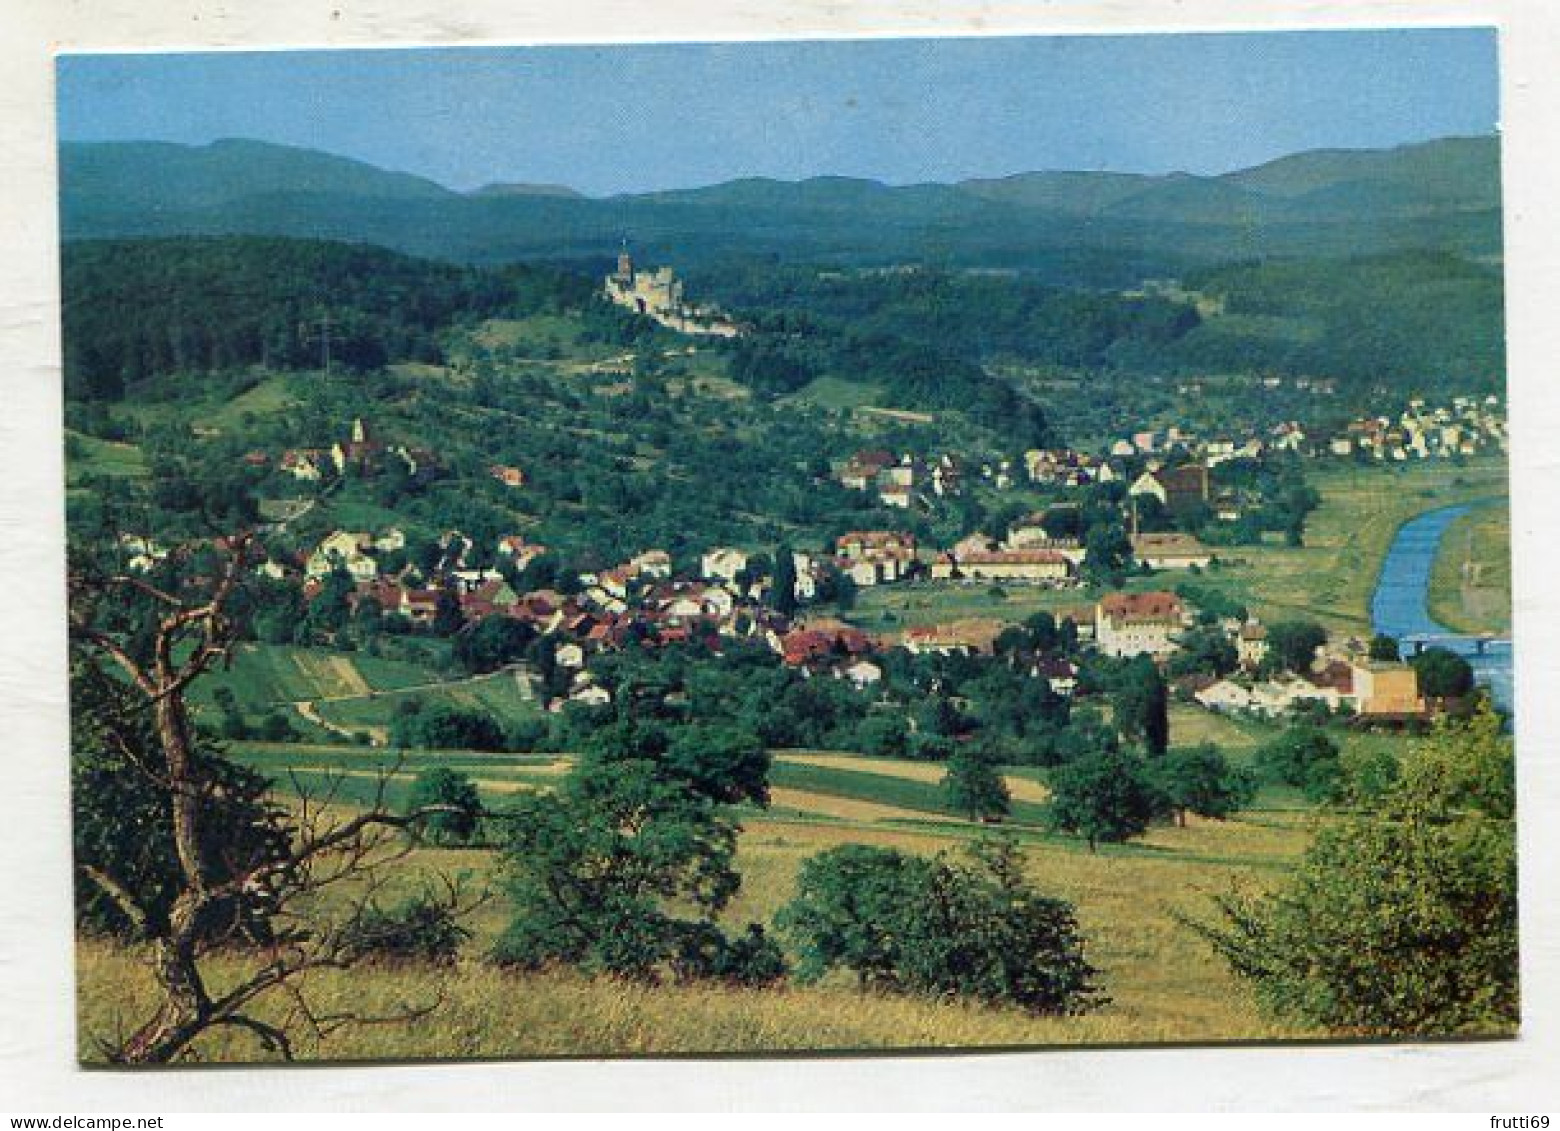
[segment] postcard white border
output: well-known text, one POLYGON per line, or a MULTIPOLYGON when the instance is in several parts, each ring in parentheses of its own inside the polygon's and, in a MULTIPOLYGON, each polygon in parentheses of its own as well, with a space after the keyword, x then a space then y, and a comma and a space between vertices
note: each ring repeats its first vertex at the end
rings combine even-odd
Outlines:
POLYGON ((0 651, 0 740, 4 741, 0 840, 0 1106, 39 1111, 526 1110, 969 1110, 1110 1111, 1427 1110, 1505 1113, 1554 1107, 1560 1050, 1560 920, 1557 755, 1560 739, 1560 590, 1554 586, 1560 487, 1560 245, 1554 220, 1560 116, 1555 113, 1560 12, 1543 0, 1461 3, 1392 0, 1037 0, 1027 3, 808 0, 787 5, 709 0, 503 2, 498 0, 269 1, 265 5, 167 0, 82 4, 21 0, 0 29, 0 152, 5 155, 0 226, 0 350, 5 386, 0 416, 0 651), (957 1056, 468 1064, 116 1074, 74 1067, 65 747, 61 411, 58 380, 52 51, 489 44, 1302 28, 1406 25, 1500 27, 1512 418, 1525 1022, 1520 1040, 1487 1044, 1051 1051, 957 1056))

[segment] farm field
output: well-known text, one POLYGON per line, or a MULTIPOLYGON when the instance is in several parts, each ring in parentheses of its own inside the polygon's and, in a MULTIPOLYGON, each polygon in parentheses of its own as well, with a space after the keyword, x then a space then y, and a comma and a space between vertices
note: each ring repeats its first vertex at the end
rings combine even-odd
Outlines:
POLYGON ((410 701, 442 701, 465 707, 480 707, 505 723, 536 713, 537 707, 512 672, 497 672, 468 679, 451 678, 431 666, 383 657, 285 645, 245 644, 236 649, 233 665, 197 687, 193 699, 198 710, 214 713, 216 691, 225 687, 233 693, 242 717, 252 723, 277 710, 307 739, 328 740, 359 732, 382 744, 398 705, 410 701))
POLYGON ((1500 503, 1481 506, 1458 518, 1446 532, 1432 572, 1429 602, 1432 617, 1457 632, 1507 634, 1511 629, 1511 534, 1509 509, 1504 499, 1500 503))

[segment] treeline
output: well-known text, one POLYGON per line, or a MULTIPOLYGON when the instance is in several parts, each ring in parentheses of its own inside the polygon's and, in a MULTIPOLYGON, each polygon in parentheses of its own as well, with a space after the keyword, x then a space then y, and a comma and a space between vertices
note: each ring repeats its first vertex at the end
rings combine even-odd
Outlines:
POLYGON ((840 274, 746 262, 701 273, 697 285, 751 321, 759 336, 737 345, 732 374, 761 392, 782 395, 825 373, 881 386, 894 407, 965 411, 977 415, 976 423, 1037 443, 1045 440, 1045 416, 1030 400, 985 372, 982 365, 995 359, 1016 357, 1037 363, 1092 370, 1135 360, 1170 346, 1200 323, 1195 308, 1156 297, 1139 298, 1047 286, 1023 277, 962 275, 930 270, 840 274))
POLYGON ((1481 392, 1501 392, 1504 382, 1503 286, 1500 268, 1442 252, 1418 251, 1339 260, 1299 259, 1228 265, 1189 273, 1185 285, 1222 300, 1234 322, 1209 321, 1206 332, 1190 335, 1178 347, 1177 356, 1187 366, 1234 371, 1264 371, 1335 376, 1361 387, 1384 385, 1408 392, 1460 388, 1481 392))
POLYGON ((520 267, 485 271, 416 259, 375 247, 306 240, 237 237, 66 243, 63 254, 64 358, 67 396, 84 400, 116 400, 134 383, 164 374, 219 371, 255 365, 281 369, 320 367, 328 338, 331 363, 346 370, 372 370, 392 360, 440 360, 439 330, 461 319, 583 305, 589 298, 589 282, 558 272, 520 267))
POLYGON ((1049 286, 1019 274, 975 275, 925 269, 873 272, 827 273, 762 264, 745 264, 711 272, 699 282, 729 307, 755 312, 760 324, 789 325, 800 315, 821 326, 848 327, 861 338, 895 338, 974 362, 1005 355, 1078 368, 1103 368, 1128 344, 1162 346, 1175 341, 1200 323, 1195 308, 1158 297, 1141 297, 1049 286))

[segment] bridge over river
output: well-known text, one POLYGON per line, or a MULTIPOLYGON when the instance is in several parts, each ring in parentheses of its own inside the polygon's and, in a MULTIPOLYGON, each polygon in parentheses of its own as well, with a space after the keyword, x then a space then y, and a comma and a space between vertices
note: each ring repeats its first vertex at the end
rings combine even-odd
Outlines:
POLYGON ((1498 501, 1491 499, 1430 510, 1402 525, 1384 560, 1370 607, 1374 631, 1397 638, 1405 654, 1413 654, 1433 646, 1444 647, 1468 659, 1479 681, 1489 687, 1498 705, 1506 711, 1512 708, 1512 643, 1508 637, 1457 634, 1431 617, 1428 605, 1431 574, 1440 544, 1447 529, 1455 520, 1476 507, 1498 501))

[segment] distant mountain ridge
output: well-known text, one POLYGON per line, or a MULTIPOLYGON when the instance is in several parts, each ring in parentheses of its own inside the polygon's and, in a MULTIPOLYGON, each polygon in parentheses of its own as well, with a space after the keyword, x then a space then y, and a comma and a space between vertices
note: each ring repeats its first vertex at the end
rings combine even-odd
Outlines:
POLYGON ((952 264, 1129 277, 1192 264, 1271 254, 1335 254, 1427 248, 1486 255, 1500 252, 1498 138, 1447 138, 1382 150, 1317 150, 1222 175, 1038 172, 944 184, 889 185, 858 177, 819 177, 795 182, 750 178, 692 189, 588 198, 563 185, 497 184, 463 194, 420 177, 317 151, 240 139, 195 146, 148 142, 64 142, 60 147, 62 231, 67 239, 199 234, 258 234, 330 238, 376 243, 416 254, 471 262, 602 258, 627 237, 644 250, 690 263, 740 253, 847 263, 943 262, 952 264))

